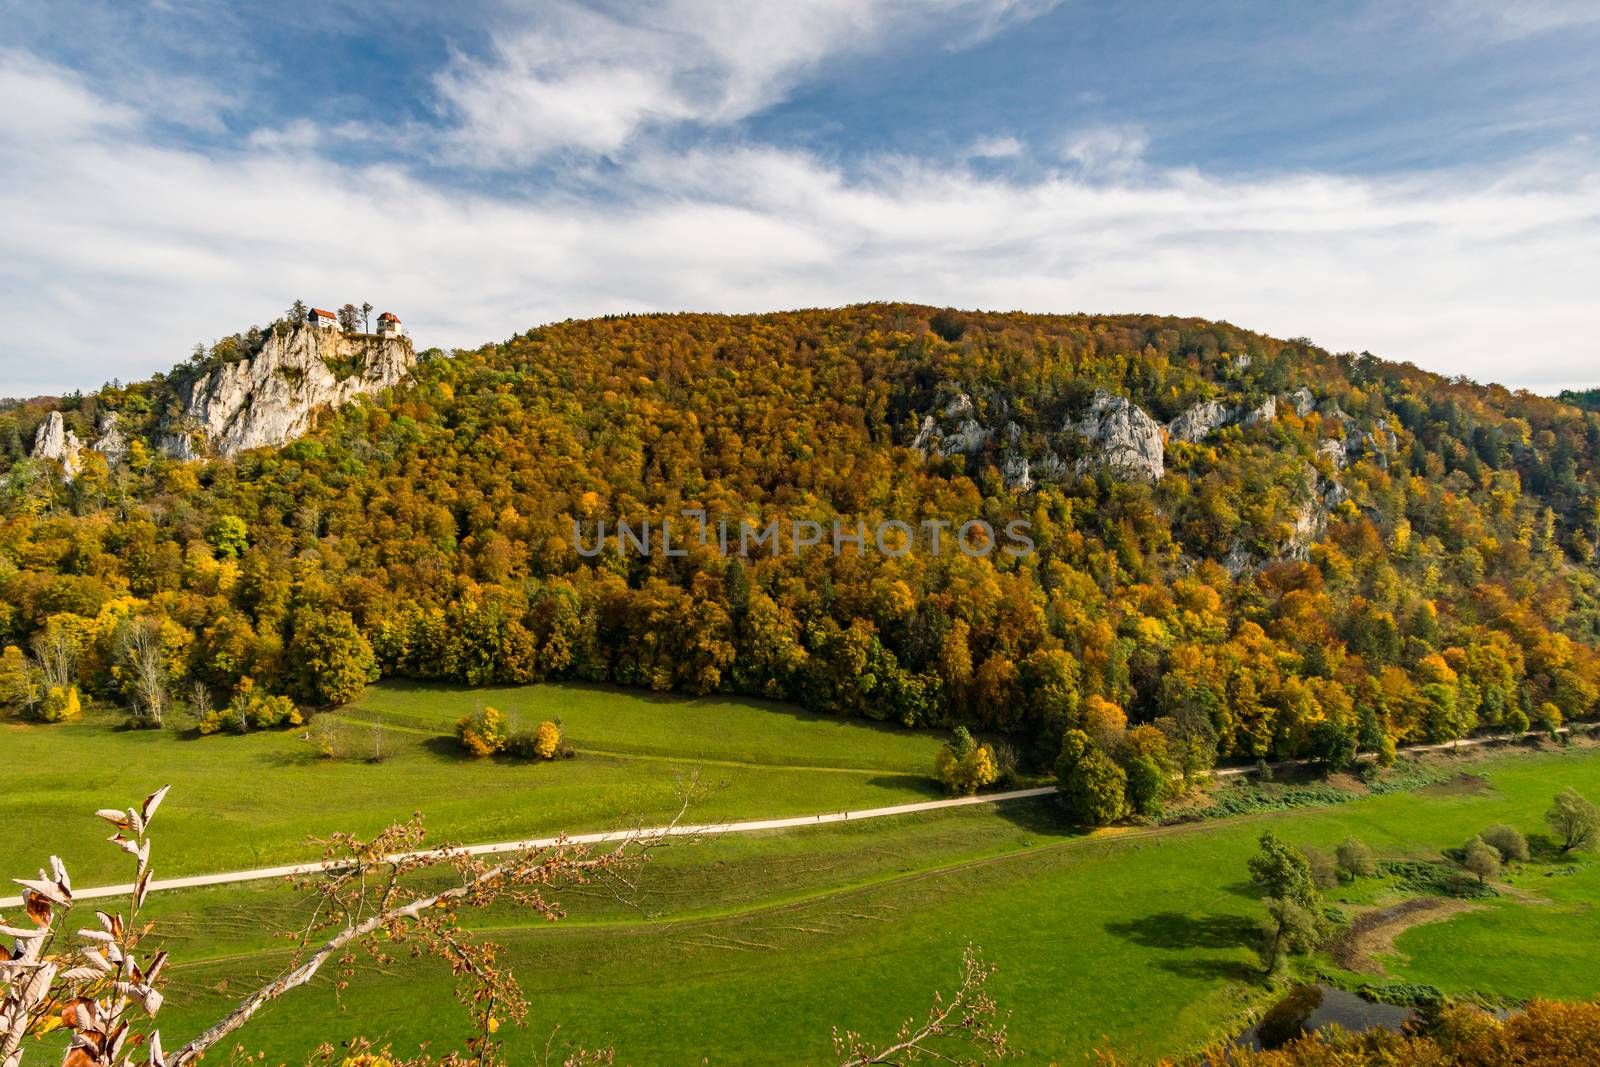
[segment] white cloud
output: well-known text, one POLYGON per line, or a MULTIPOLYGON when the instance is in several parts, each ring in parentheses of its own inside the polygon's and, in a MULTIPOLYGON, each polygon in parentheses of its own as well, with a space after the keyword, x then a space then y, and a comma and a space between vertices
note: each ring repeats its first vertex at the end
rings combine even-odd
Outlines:
POLYGON ((750 146, 685 150, 640 146, 619 164, 603 195, 560 190, 497 196, 442 188, 402 168, 335 165, 289 142, 208 155, 149 142, 135 115, 96 99, 68 74, 12 54, 0 61, 0 88, 20 88, 39 106, 0 122, 0 317, 0 395, 33 394, 144 376, 180 360, 192 345, 271 318, 297 296, 323 305, 366 299, 399 313, 423 345, 474 346, 548 320, 626 310, 677 309, 752 311, 890 298, 961 306, 1053 311, 1154 312, 1222 318, 1281 336, 1306 335, 1337 349, 1366 349, 1450 373, 1545 387, 1593 380, 1593 279, 1600 276, 1600 182, 1592 155, 1537 158, 1499 174, 1448 171, 1384 180, 1308 175, 1242 180, 1141 166, 1126 174, 1086 177, 1079 164, 1031 179, 983 177, 965 166, 890 157, 848 174, 803 153, 750 146))
POLYGON ((1101 178, 1127 176, 1141 165, 1149 142, 1148 136, 1143 128, 1135 125, 1102 126, 1076 131, 1064 140, 1061 156, 1086 177, 1101 178))
POLYGON ((1518 0, 1513 4, 1500 0, 1435 0, 1433 11, 1435 18, 1447 28, 1497 39, 1513 39, 1554 30, 1600 22, 1600 7, 1591 0, 1518 0))
POLYGON ((0 137, 29 138, 56 140, 110 128, 132 126, 139 120, 138 112, 127 106, 106 101, 95 96, 69 72, 23 51, 0 48, 0 100, 6 104, 0 108, 0 137))
POLYGON ((490 57, 460 55, 435 81, 454 126, 451 139, 460 159, 485 166, 516 166, 564 148, 607 155, 619 151, 643 132, 687 122, 715 126, 736 122, 774 104, 825 59, 875 48, 893 36, 909 36, 932 24, 949 27, 947 47, 967 47, 1018 21, 1038 16, 1058 0, 673 0, 615 8, 568 0, 551 0, 519 14, 513 25, 494 35, 490 57))
POLYGON ((1013 136, 996 136, 980 139, 971 146, 968 153, 970 158, 981 159, 999 159, 1018 158, 1026 152, 1021 140, 1013 136))

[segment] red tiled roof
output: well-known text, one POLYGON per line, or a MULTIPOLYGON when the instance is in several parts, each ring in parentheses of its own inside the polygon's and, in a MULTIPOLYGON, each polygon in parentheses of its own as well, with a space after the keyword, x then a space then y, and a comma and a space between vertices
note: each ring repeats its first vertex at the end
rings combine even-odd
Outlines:
POLYGON ((337 317, 333 312, 317 308, 310 308, 310 314, 316 317, 323 317, 331 319, 336 319, 337 317))
POLYGON ((379 321, 392 321, 399 322, 398 317, 391 312, 385 311, 379 315, 379 321))

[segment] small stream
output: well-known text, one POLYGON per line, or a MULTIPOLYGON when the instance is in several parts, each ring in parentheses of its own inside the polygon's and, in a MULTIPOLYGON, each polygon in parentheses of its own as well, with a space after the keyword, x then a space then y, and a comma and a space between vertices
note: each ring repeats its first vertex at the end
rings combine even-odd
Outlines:
POLYGON ((1296 986, 1268 1011, 1255 1026, 1239 1037, 1238 1045, 1259 1051, 1276 1049, 1302 1035, 1332 1024, 1351 1032, 1362 1032, 1381 1027, 1400 1030, 1417 1015, 1411 1008, 1370 1002, 1350 992, 1325 985, 1296 986))

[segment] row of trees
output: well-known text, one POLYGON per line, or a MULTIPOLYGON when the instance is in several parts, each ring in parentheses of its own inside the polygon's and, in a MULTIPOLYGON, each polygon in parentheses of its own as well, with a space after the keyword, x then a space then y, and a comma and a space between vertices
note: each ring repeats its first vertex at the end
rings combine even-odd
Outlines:
POLYGON ((80 693, 126 705, 134 727, 162 727, 174 705, 186 706, 193 725, 203 733, 301 724, 300 707, 332 707, 353 700, 379 674, 372 649, 348 613, 323 605, 302 607, 287 617, 287 636, 267 642, 273 660, 267 672, 286 693, 259 686, 250 674, 252 649, 220 619, 197 633, 170 615, 163 600, 124 597, 106 602, 92 618, 67 611, 53 614, 33 636, 26 651, 12 644, 0 652, 0 703, 37 722, 57 722, 77 717, 81 707, 80 693), (219 663, 243 668, 217 670, 219 663))

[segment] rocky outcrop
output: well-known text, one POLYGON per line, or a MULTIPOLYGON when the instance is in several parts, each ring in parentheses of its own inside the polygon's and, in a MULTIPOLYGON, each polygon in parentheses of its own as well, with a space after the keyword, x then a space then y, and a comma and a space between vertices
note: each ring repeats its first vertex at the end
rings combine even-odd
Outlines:
POLYGON ((1398 443, 1397 437, 1391 429, 1380 424, 1365 432, 1346 438, 1346 447, 1347 457, 1363 456, 1370 457, 1380 469, 1385 470, 1389 468, 1390 457, 1397 447, 1398 443))
MULTIPOLYGON (((1056 433, 1045 433, 1024 443, 1024 429, 1011 418, 1012 406, 999 394, 987 396, 980 407, 969 394, 946 382, 934 410, 922 418, 911 446, 924 455, 971 457, 989 453, 1008 489, 1024 493, 1043 483, 1058 483, 1103 469, 1145 481, 1158 481, 1164 476, 1167 441, 1197 443, 1223 427, 1236 426, 1247 429, 1269 425, 1288 409, 1303 417, 1318 409, 1316 396, 1305 386, 1283 395, 1269 395, 1253 408, 1218 397, 1198 402, 1163 427, 1129 399, 1099 389, 1082 415, 1065 417, 1056 433)), ((1326 526, 1328 511, 1349 498, 1337 474, 1357 457, 1369 456, 1384 467, 1397 444, 1393 431, 1381 424, 1365 431, 1333 401, 1322 402, 1324 425, 1338 424, 1340 436, 1324 439, 1316 449, 1322 472, 1308 464, 1307 502, 1294 514, 1286 558, 1301 558, 1326 526)), ((1240 547, 1228 556, 1229 567, 1247 568, 1262 563, 1240 547)))
POLYGON ((993 435, 977 420, 974 404, 967 393, 958 393, 941 408, 938 415, 926 415, 922 421, 912 447, 925 455, 937 454, 942 456, 973 455, 982 450, 993 435))
POLYGON ((33 459, 53 461, 61 466, 64 476, 69 482, 81 468, 83 447, 75 433, 66 427, 61 411, 51 411, 37 429, 31 454, 33 459))
MULTIPOLYGON (((1167 424, 1168 439, 1188 443, 1199 442, 1216 430, 1234 424, 1249 428, 1274 421, 1277 417, 1278 399, 1269 395, 1259 406, 1247 410, 1215 398, 1197 403, 1167 424)), ((1298 411, 1298 393, 1289 398, 1298 411)))
POLYGON ((1274 421, 1277 416, 1277 398, 1269 395, 1259 406, 1245 413, 1240 422, 1242 426, 1248 428, 1274 421))
POLYGON ((1007 488, 1014 491, 1027 491, 1034 488, 1035 482, 1032 474, 1030 461, 1018 452, 1008 451, 1001 460, 1000 469, 1007 488))
POLYGON ((37 430, 31 455, 34 459, 51 461, 60 465, 63 477, 69 483, 82 470, 86 453, 92 450, 103 455, 109 465, 115 466, 125 459, 129 450, 128 439, 120 427, 118 415, 114 412, 103 412, 97 421, 97 434, 91 445, 85 446, 71 429, 67 429, 61 412, 52 410, 37 430))
POLYGON ((1164 473, 1164 444, 1162 427, 1156 421, 1126 398, 1098 390, 1086 412, 1076 419, 1068 419, 1062 430, 1081 435, 1088 450, 1077 461, 1074 470, 1079 475, 1098 469, 1115 470, 1143 480, 1158 481, 1164 473))
POLYGON ((1198 442, 1215 430, 1233 421, 1236 415, 1235 409, 1217 399, 1211 399, 1197 404, 1185 411, 1170 422, 1167 427, 1169 439, 1189 443, 1198 442))
POLYGON ((227 458, 247 449, 282 445, 306 433, 319 413, 400 383, 415 367, 415 354, 409 337, 353 334, 301 324, 269 334, 261 351, 250 359, 218 366, 189 385, 180 422, 166 427, 159 444, 170 456, 191 459, 213 454, 227 458))
POLYGON ((97 436, 91 447, 105 457, 109 465, 116 466, 126 458, 130 447, 126 436, 121 429, 119 417, 116 412, 105 412, 99 418, 97 424, 97 436))

